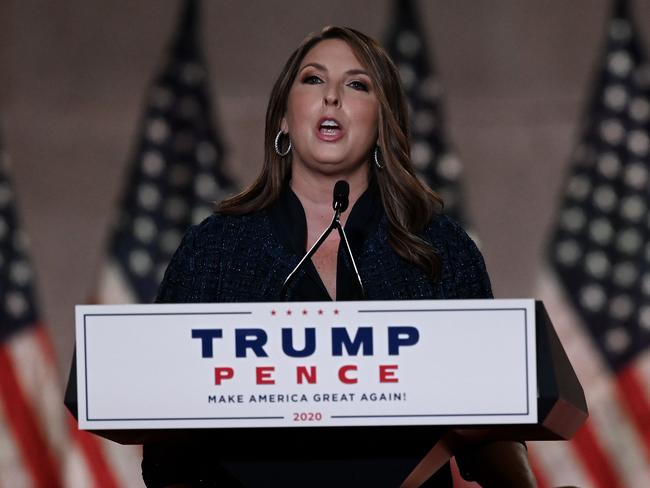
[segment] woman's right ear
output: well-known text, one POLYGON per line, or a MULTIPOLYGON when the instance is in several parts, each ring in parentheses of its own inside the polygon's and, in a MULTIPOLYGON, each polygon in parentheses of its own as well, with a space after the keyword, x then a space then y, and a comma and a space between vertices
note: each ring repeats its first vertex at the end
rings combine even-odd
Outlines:
POLYGON ((286 120, 286 117, 283 117, 281 120, 280 128, 281 130, 284 134, 288 134, 289 133, 289 129, 288 124, 286 120))

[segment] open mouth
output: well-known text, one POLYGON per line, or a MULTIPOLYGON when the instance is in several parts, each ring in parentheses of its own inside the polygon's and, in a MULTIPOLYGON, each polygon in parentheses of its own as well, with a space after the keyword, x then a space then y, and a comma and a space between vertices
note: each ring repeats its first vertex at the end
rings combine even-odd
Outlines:
POLYGON ((336 135, 341 132, 341 127, 335 120, 331 119, 324 119, 319 126, 319 132, 324 135, 328 136, 332 136, 336 135))

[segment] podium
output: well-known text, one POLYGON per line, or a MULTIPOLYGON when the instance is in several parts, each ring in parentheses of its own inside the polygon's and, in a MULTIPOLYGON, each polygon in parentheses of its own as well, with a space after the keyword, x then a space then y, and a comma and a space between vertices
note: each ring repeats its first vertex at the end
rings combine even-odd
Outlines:
MULTIPOLYGON (((77 355, 85 354, 80 363, 74 359, 64 401, 83 428, 118 443, 133 444, 217 437, 224 452, 215 451, 226 460, 247 460, 302 459, 313 456, 328 457, 330 444, 336 444, 338 457, 342 450, 364 457, 390 456, 423 458, 448 428, 484 431, 490 440, 569 440, 589 416, 584 394, 542 302, 529 300, 492 300, 438 301, 251 304, 142 305, 130 306, 80 306, 77 310, 77 355), (220 417, 219 392, 239 371, 229 371, 226 365, 251 363, 254 359, 260 362, 256 378, 264 396, 273 388, 289 397, 291 391, 309 391, 313 395, 305 400, 310 407, 289 409, 312 411, 315 385, 309 385, 309 368, 338 361, 337 372, 341 392, 363 391, 363 380, 376 376, 375 367, 379 364, 379 382, 374 387, 377 392, 403 391, 408 400, 396 399, 387 410, 380 406, 342 406, 330 403, 336 414, 330 424, 306 418, 295 426, 271 415, 262 420, 235 414, 257 406, 240 404, 220 417), (164 347, 178 348, 181 341, 190 358, 166 372, 168 383, 203 385, 204 366, 209 365, 210 393, 214 393, 213 418, 201 425, 201 411, 188 406, 188 415, 181 416, 164 402, 176 401, 173 387, 160 403, 152 401, 153 394, 144 394, 144 407, 134 401, 133 413, 120 410, 142 387, 130 385, 124 398, 117 389, 129 381, 118 377, 115 364, 100 374, 92 374, 93 356, 107 353, 101 348, 112 348, 108 356, 127 366, 129 351, 176 356, 164 347), (485 411, 452 411, 453 403, 441 403, 444 414, 426 410, 428 401, 440 399, 420 392, 423 387, 440 388, 426 382, 431 373, 425 370, 418 379, 396 378, 426 360, 432 344, 459 364, 467 364, 469 372, 445 371, 443 377, 459 375, 475 384, 492 385, 500 391, 487 391, 485 411), (285 387, 270 384, 277 355, 291 356, 288 360, 302 364, 303 382, 285 387), (321 346, 320 332, 328 319, 333 325, 324 360, 309 354, 310 336, 315 350, 321 346), (513 377, 502 384, 518 389, 511 404, 499 403, 507 394, 496 378, 479 378, 497 370, 513 377), (142 336, 132 335, 139 322, 127 323, 127 317, 143 321, 146 314, 155 316, 154 324, 144 325, 142 336), (497 341, 494 349, 487 344, 468 345, 478 333, 497 341), (163 412, 155 418, 140 418, 148 403, 163 412), (186 317, 190 325, 174 325, 174 315, 186 317), (290 325, 290 314, 302 316, 302 325, 290 325), (294 326, 301 339, 286 344, 294 326), (183 377, 185 364, 199 372, 183 377), (182 330, 180 335, 165 339, 165 334, 182 330), (371 365, 371 374, 364 378, 365 364, 371 365), (110 402, 121 402, 114 415, 110 402), (95 385, 98 377, 111 388, 95 385), (521 371, 512 371, 512 364, 521 364, 521 371), (93 403, 108 402, 106 407, 96 408, 93 403), (289 447, 269 450, 268 445, 289 447), (228 361, 219 355, 228 350, 228 361), (359 364, 347 364, 352 356, 359 364), (450 330, 459 337, 449 339, 450 330)), ((133 366, 152 370, 132 377, 143 378, 165 390, 155 360, 134 358, 133 366)), ((445 462, 444 455, 430 461, 426 470, 445 462)), ((268 404, 258 412, 276 412, 279 406, 268 404)), ((198 387, 188 387, 186 397, 191 397, 198 387)), ((242 382, 247 393, 254 387, 242 382)), ((452 383, 450 393, 461 386, 452 383)), ((320 391, 334 391, 319 385, 320 391)))

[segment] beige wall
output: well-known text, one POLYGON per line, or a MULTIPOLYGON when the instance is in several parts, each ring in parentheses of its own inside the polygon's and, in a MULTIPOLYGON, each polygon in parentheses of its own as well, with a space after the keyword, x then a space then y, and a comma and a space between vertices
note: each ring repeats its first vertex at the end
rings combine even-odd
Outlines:
MULTIPOLYGON (((177 2, 156 0, 1 0, 0 5, 0 116, 5 145, 12 157, 21 214, 31 242, 43 309, 65 370, 71 354, 74 304, 84 302, 95 284, 108 227, 134 137, 144 93, 172 29, 177 2)), ((576 131, 576 126, 593 68, 601 50, 609 1, 599 0, 438 0, 419 2, 430 45, 445 87, 450 136, 465 164, 469 209, 480 238, 497 297, 533 296, 536 271, 576 131)), ((380 38, 386 30, 390 8, 389 1, 309 0, 242 2, 217 0, 204 3, 204 40, 221 124, 230 148, 230 168, 243 184, 251 179, 260 161, 265 103, 272 81, 289 52, 305 34, 327 24, 347 24, 380 38)), ((650 2, 633 2, 643 35, 650 31, 650 2)))

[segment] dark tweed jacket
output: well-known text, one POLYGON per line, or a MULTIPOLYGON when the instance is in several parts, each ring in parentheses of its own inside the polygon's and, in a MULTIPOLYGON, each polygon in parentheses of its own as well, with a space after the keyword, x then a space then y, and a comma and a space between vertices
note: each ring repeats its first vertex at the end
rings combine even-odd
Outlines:
MULTIPOLYGON (((157 297, 157 302, 176 303, 277 301, 284 280, 302 258, 285 247, 265 210, 245 216, 214 215, 189 230, 167 269, 157 297)), ((353 251, 369 300, 490 298, 493 294, 482 256, 474 243, 457 223, 445 216, 438 216, 423 232, 423 237, 431 243, 442 258, 442 274, 435 283, 419 269, 400 258, 388 245, 387 219, 384 215, 376 228, 364 241, 353 243, 353 251)), ((142 466, 144 479, 148 487, 156 488, 193 478, 192 486, 211 487, 242 486, 222 468, 208 446, 211 442, 201 443, 145 446, 142 466)), ((326 480, 325 472, 307 481, 304 472, 312 469, 303 465, 303 473, 291 466, 285 468, 303 479, 294 486, 386 486, 382 481, 373 481, 368 477, 376 476, 383 481, 380 471, 391 470, 390 460, 378 460, 376 466, 362 470, 355 464, 345 473, 337 474, 335 485, 326 480)), ((424 486, 451 486, 450 472, 446 467, 424 486)), ((260 486, 279 486, 270 480, 260 486)), ((280 469, 277 462, 264 469, 280 469)), ((292 299, 292 287, 288 291, 288 300, 292 299)), ((299 286, 301 280, 296 278, 294 286, 299 286)))
MULTIPOLYGON (((214 215, 189 231, 172 259, 160 288, 157 301, 171 303, 277 301, 284 280, 301 258, 286 248, 274 231, 266 212, 262 211, 247 216, 232 216, 214 215)), ((425 229, 424 236, 440 254, 443 265, 440 279, 434 284, 423 271, 403 260, 388 245, 387 219, 383 216, 378 227, 354 253, 369 300, 490 298, 492 294, 489 280, 482 256, 476 246, 459 225, 446 216, 439 216, 425 229)), ((293 281, 299 285, 300 278, 293 281)), ((291 288, 288 295, 291 300, 291 288)))

